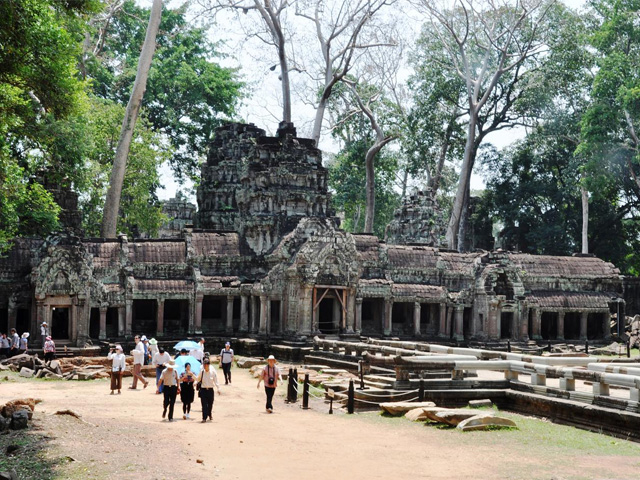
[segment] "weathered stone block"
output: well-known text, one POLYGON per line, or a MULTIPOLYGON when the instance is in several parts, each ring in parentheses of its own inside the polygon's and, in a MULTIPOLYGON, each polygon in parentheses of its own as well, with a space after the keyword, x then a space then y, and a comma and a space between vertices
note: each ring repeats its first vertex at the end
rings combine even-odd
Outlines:
POLYGON ((34 376, 34 370, 31 369, 26 367, 22 367, 20 370, 19 374, 21 377, 30 378, 34 376))
POLYGON ((498 428, 517 428, 517 425, 512 420, 501 417, 489 416, 475 416, 458 423, 457 428, 463 431, 491 430, 498 428))
POLYGON ((490 408, 494 406, 493 405, 492 401, 489 399, 480 399, 478 400, 470 400, 469 403, 469 407, 475 408, 479 408, 488 407, 490 408))
POLYGON ((380 408, 391 415, 396 416, 402 416, 407 412, 414 409, 424 407, 435 407, 435 403, 431 402, 389 402, 385 403, 381 403, 380 408))
POLYGON ((28 428, 28 424, 29 416, 26 410, 22 409, 22 410, 17 411, 12 414, 11 423, 11 430, 17 430, 24 429, 28 428))

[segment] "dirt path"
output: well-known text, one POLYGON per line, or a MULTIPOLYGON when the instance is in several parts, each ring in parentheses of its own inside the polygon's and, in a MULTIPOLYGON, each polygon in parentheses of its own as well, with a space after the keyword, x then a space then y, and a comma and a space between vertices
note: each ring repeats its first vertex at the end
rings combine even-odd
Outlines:
POLYGON ((107 381, 77 382, 55 382, 25 381, 0 383, 0 403, 10 399, 31 396, 45 400, 36 409, 36 426, 53 438, 53 455, 70 456, 78 461, 63 467, 62 478, 95 478, 146 479, 182 478, 199 479, 221 478, 238 479, 369 479, 534 478, 570 479, 575 478, 636 478, 640 460, 640 446, 593 434, 604 445, 618 441, 624 448, 603 454, 593 440, 587 439, 587 450, 570 445, 558 448, 532 438, 532 444, 527 444, 528 432, 477 432, 467 434, 414 424, 405 420, 384 418, 374 413, 349 416, 342 414, 330 416, 326 405, 318 402, 312 410, 304 411, 297 405, 286 405, 280 395, 276 396, 274 414, 264 413, 264 391, 256 389, 256 382, 246 371, 234 369, 233 386, 221 385, 222 395, 216 397, 212 422, 201 424, 199 399, 194 403, 191 420, 182 420, 180 402, 176 402, 176 423, 163 422, 161 418, 161 397, 150 388, 136 391, 124 390, 122 395, 110 396, 107 381), (80 414, 89 425, 71 417, 52 416, 55 410, 70 409, 80 414))

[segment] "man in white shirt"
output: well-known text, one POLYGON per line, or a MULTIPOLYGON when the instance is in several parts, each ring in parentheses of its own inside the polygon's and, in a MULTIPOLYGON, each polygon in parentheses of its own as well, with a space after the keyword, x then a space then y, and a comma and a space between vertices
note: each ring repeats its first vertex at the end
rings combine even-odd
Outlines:
POLYGON ((10 355, 8 356, 14 356, 18 354, 19 352, 20 342, 20 338, 15 328, 11 328, 11 334, 10 355))
POLYGON ((156 367, 156 384, 158 389, 157 393, 159 394, 163 392, 163 385, 159 383, 160 377, 166 365, 171 359, 170 354, 163 349, 165 348, 159 347, 158 352, 154 356, 152 360, 153 365, 156 367))
POLYGON ((204 357, 204 345, 205 341, 204 338, 201 338, 198 344, 199 345, 197 349, 194 349, 189 351, 189 355, 193 356, 195 358, 200 362, 202 362, 204 357))
POLYGON ((225 379, 225 384, 231 384, 231 368, 234 357, 234 353, 230 346, 230 342, 226 342, 225 347, 220 354, 220 366, 223 371, 225 379))
POLYGON ((46 341, 46 337, 49 336, 49 329, 48 325, 46 321, 42 322, 42 323, 40 327, 41 333, 41 339, 42 343, 43 347, 46 341))
POLYGON ((108 359, 112 360, 111 383, 111 395, 114 395, 114 390, 118 389, 118 394, 121 394, 122 382, 122 378, 126 365, 126 360, 121 345, 116 345, 114 349, 112 349, 108 355, 108 359))
POLYGON ((149 382, 142 376, 141 371, 142 366, 144 362, 145 349, 143 344, 140 339, 140 336, 136 335, 135 338, 136 347, 130 352, 133 356, 133 382, 129 389, 136 389, 138 380, 139 380, 144 384, 144 388, 147 387, 149 382))
POLYGON ((220 392, 216 371, 212 365, 211 367, 209 359, 205 359, 203 363, 203 368, 198 376, 197 381, 200 385, 200 394, 202 409, 202 423, 206 423, 207 419, 212 420, 212 410, 214 399, 214 393, 213 388, 215 384, 219 396, 220 392))

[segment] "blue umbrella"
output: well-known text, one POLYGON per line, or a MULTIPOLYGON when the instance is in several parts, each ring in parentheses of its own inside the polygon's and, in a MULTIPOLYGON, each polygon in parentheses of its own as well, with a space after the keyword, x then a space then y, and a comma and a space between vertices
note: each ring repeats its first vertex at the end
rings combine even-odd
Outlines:
POLYGON ((201 364, 195 357, 188 355, 180 355, 175 358, 176 370, 179 375, 183 374, 185 370, 185 364, 190 362, 191 367, 191 371, 197 376, 200 372, 201 368, 201 364))
POLYGON ((197 349, 201 349, 200 344, 194 341, 189 340, 185 340, 177 343, 174 347, 175 350, 180 350, 185 349, 188 351, 197 349))

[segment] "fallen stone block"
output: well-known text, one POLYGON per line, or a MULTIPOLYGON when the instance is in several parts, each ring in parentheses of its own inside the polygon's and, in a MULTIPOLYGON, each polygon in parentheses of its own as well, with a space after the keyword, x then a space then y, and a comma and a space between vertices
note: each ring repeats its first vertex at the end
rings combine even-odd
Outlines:
POLYGON ((0 416, 0 432, 3 432, 9 430, 11 425, 11 418, 5 418, 4 416, 0 416))
POLYGON ((476 411, 472 410, 464 409, 449 409, 438 412, 433 415, 435 419, 441 423, 444 423, 452 426, 456 426, 463 421, 473 417, 486 416, 490 416, 493 414, 489 412, 483 413, 485 412, 480 413, 476 411))
POLYGON ((11 420, 11 430, 17 430, 24 429, 28 428, 28 422, 29 418, 28 414, 26 410, 22 409, 13 413, 11 420))
POLYGON ((492 430, 502 428, 517 428, 517 425, 512 420, 502 417, 478 415, 467 419, 459 423, 456 428, 466 432, 467 431, 492 430))
POLYGON ((43 400, 30 398, 20 399, 13 400, 8 402, 0 408, 0 413, 3 417, 11 419, 13 413, 26 407, 33 412, 35 409, 35 405, 41 402, 43 400))
POLYGON ((381 403, 380 406, 383 410, 391 415, 396 416, 402 416, 407 412, 416 408, 425 407, 435 407, 435 403, 431 402, 387 402, 385 403, 381 403))
POLYGON ((4 471, 0 472, 0 480, 18 480, 18 478, 17 474, 14 469, 13 471, 4 471))
POLYGON ((239 368, 249 368, 260 365, 264 365, 265 364, 265 360, 264 359, 254 358, 240 358, 242 359, 238 359, 236 363, 239 368))
POLYGON ((443 408, 439 407, 422 407, 420 408, 416 408, 407 412, 405 415, 405 418, 411 421, 426 421, 430 420, 429 414, 438 412, 444 410, 443 408))
POLYGON ((48 372, 45 374, 45 378, 52 379, 63 379, 63 376, 52 372, 48 372))
POLYGON ((20 370, 19 375, 22 377, 29 378, 33 377, 34 373, 34 370, 31 369, 26 367, 22 367, 20 370))
POLYGON ((489 408, 493 407, 493 402, 489 399, 481 399, 477 400, 470 400, 468 405, 472 408, 478 408, 489 407, 489 408))

